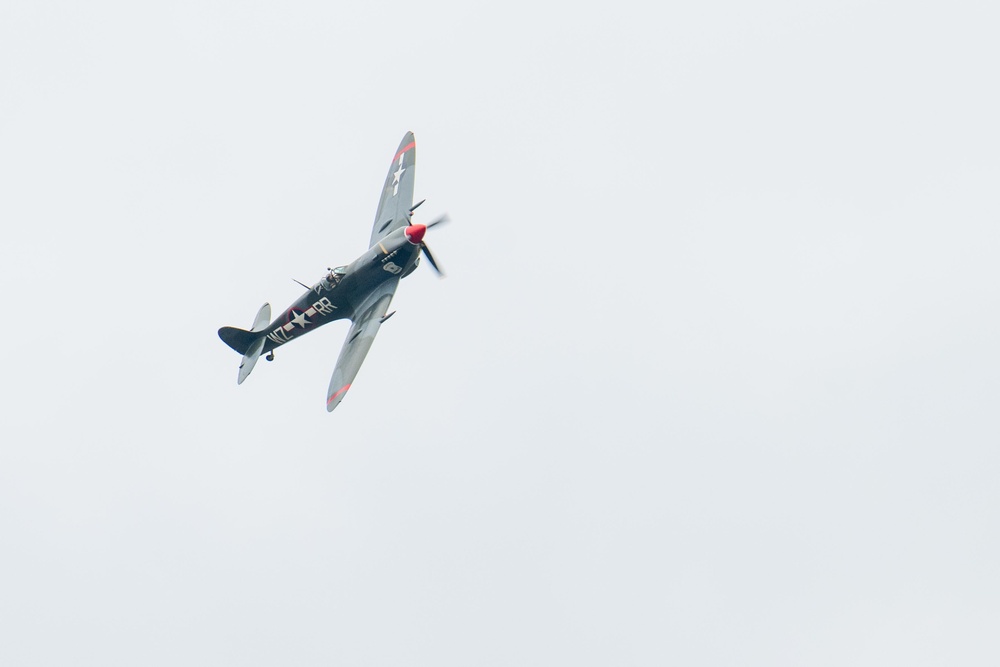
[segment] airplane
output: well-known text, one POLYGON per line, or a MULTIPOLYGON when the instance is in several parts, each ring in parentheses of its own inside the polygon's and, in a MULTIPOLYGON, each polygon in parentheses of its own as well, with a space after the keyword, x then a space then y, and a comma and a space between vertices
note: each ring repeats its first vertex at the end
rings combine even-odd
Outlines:
POLYGON ((330 322, 349 318, 352 323, 336 364, 327 394, 327 411, 332 412, 342 401, 351 387, 381 325, 396 312, 386 313, 400 281, 416 270, 421 252, 439 276, 443 274, 423 239, 427 230, 448 220, 447 216, 442 216, 425 225, 412 222, 413 213, 425 200, 413 205, 415 166, 415 139, 411 131, 403 137, 393 158, 381 194, 367 252, 349 264, 333 268, 312 287, 298 283, 309 290, 272 322, 269 302, 262 305, 249 330, 223 326, 217 333, 224 343, 243 356, 238 375, 238 384, 242 384, 253 369, 260 355, 266 353, 267 361, 273 361, 275 349, 330 322))

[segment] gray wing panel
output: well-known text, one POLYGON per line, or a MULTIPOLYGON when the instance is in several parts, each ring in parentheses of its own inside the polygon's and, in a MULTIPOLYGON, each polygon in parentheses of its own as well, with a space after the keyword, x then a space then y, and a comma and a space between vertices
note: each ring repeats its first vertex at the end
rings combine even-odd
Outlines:
POLYGON ((415 140, 412 132, 408 132, 403 138, 391 163, 382 191, 370 240, 369 247, 373 246, 382 238, 396 229, 408 224, 408 212, 413 203, 415 168, 415 140))
POLYGON ((342 400, 351 386, 375 338, 399 282, 398 277, 381 284, 358 308, 337 362, 328 390, 327 399, 327 412, 333 411, 342 400))

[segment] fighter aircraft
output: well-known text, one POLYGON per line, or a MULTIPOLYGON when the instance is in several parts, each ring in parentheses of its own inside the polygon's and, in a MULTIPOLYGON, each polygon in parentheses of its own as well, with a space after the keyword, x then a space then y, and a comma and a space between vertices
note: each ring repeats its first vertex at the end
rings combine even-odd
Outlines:
POLYGON ((266 302, 259 310, 249 331, 229 326, 219 329, 218 334, 225 343, 243 356, 238 375, 238 385, 248 377, 261 353, 267 353, 266 359, 273 362, 275 349, 332 321, 349 318, 352 323, 336 364, 327 394, 327 410, 332 411, 339 405, 352 385, 380 327, 393 313, 386 314, 400 280, 416 270, 421 251, 439 276, 441 271, 423 239, 427 229, 447 221, 447 216, 442 216, 425 225, 412 223, 414 210, 424 202, 413 204, 415 165, 415 139, 409 131, 403 138, 392 160, 382 191, 367 251, 348 265, 334 268, 314 285, 304 294, 272 322, 270 305, 266 302))

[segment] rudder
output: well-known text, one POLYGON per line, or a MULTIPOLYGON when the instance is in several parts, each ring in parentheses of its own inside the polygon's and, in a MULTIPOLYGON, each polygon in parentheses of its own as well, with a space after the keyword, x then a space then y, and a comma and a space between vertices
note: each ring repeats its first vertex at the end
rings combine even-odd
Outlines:
POLYGON ((223 327, 218 330, 218 334, 221 340, 234 350, 242 355, 246 353, 254 341, 259 337, 259 333, 248 331, 234 327, 223 327))

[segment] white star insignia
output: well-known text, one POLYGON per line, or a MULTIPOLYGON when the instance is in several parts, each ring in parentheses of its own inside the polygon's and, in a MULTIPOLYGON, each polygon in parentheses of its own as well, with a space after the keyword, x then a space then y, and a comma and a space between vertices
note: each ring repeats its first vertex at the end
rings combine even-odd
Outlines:
POLYGON ((310 324, 304 312, 298 312, 292 318, 292 322, 303 328, 308 324, 310 324))
POLYGON ((400 156, 397 170, 393 174, 394 178, 393 185, 393 195, 395 196, 397 193, 400 180, 401 176, 405 169, 402 165, 404 156, 400 156))

